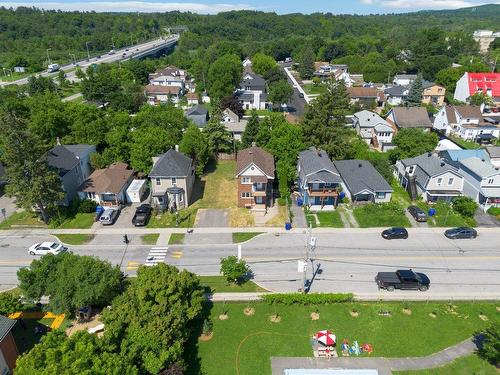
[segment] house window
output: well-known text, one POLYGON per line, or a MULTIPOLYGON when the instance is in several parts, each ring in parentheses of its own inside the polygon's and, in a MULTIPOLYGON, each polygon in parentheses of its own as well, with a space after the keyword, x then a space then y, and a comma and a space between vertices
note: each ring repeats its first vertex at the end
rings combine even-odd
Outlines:
POLYGON ((448 183, 448 185, 452 185, 454 181, 454 178, 449 178, 448 183))
POLYGON ((439 186, 442 184, 442 178, 438 178, 437 183, 439 186))
POLYGON ((161 179, 160 178, 156 178, 155 181, 157 186, 161 185, 161 179))
POLYGON ((157 198, 159 203, 163 203, 163 197, 159 197, 157 198))
POLYGON ((491 179, 488 179, 488 184, 493 184, 494 183, 494 179, 493 178, 489 178, 491 179))
POLYGON ((242 177, 241 179, 241 183, 243 184, 247 184, 251 183, 251 181, 250 177, 242 177))
POLYGON ((386 197, 386 193, 384 192, 377 192, 377 199, 384 199, 386 197))
POLYGON ((176 183, 176 178, 174 177, 171 178, 172 185, 175 185, 176 183))
POLYGON ((242 192, 241 194, 241 198, 249 198, 251 197, 250 192, 242 192))

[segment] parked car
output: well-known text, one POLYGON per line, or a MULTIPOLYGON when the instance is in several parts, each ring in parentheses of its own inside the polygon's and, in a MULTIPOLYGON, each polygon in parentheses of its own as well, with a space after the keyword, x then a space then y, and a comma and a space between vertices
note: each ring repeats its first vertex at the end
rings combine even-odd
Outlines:
POLYGON ((150 217, 151 213, 151 206, 148 204, 143 204, 138 207, 137 208, 132 220, 132 224, 135 226, 145 226, 150 217))
POLYGON ((409 206, 408 209, 409 213, 414 217, 417 222, 426 222, 427 220, 427 216, 425 212, 423 210, 416 206, 409 206))
POLYGON ((382 237, 385 239, 406 239, 408 238, 408 234, 407 230, 403 227, 394 227, 384 230, 382 233, 382 237))
POLYGON ((55 242, 43 242, 41 243, 37 243, 29 247, 28 253, 31 255, 45 255, 50 253, 51 254, 57 255, 65 251, 67 251, 67 247, 66 247, 59 243, 55 242))
POLYGON ((430 284, 430 280, 425 274, 421 273, 416 273, 411 269, 409 270, 398 270, 395 272, 379 272, 375 278, 376 284, 377 282, 379 288, 384 289, 388 291, 394 291, 395 289, 408 290, 416 290, 425 291, 429 289, 430 284))
POLYGON ((445 236, 450 239, 472 239, 477 237, 477 232, 475 229, 467 227, 459 227, 455 228, 449 229, 444 232, 445 236))
POLYGON ((107 208, 101 215, 99 218, 99 222, 103 225, 113 225, 117 218, 119 213, 120 212, 116 209, 107 208))

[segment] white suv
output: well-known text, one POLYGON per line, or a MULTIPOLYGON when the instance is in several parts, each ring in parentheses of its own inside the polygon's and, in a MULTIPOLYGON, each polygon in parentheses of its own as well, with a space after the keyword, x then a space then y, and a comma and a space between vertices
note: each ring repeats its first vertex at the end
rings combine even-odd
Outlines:
POLYGON ((33 245, 29 248, 28 253, 31 255, 45 255, 50 253, 56 255, 57 255, 67 250, 67 247, 66 247, 61 244, 54 242, 44 242, 42 243, 37 243, 33 245))

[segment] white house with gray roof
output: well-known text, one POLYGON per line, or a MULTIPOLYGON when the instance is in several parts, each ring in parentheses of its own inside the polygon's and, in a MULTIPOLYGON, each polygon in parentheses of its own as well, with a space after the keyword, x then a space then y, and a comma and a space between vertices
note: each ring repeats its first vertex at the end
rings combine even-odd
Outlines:
POLYGON ((386 151, 394 148, 392 140, 395 130, 391 125, 377 114, 373 112, 365 110, 354 113, 353 122, 353 126, 360 137, 368 144, 381 151, 386 151))
POLYGON ((485 148, 488 154, 492 164, 496 167, 500 167, 500 146, 489 146, 485 148))
POLYGON ((162 209, 172 209, 176 210, 181 208, 188 207, 191 202, 191 196, 195 179, 195 167, 192 159, 174 149, 170 149, 165 153, 159 156, 153 157, 153 166, 149 176, 151 180, 152 196, 153 205, 162 209))
POLYGON ((389 184, 377 170, 373 166, 369 161, 355 159, 353 160, 339 160, 334 162, 335 167, 340 174, 342 181, 342 186, 347 198, 354 202, 362 202, 385 203, 390 201, 393 190, 389 184))
POLYGON ((312 211, 325 210, 332 210, 338 205, 338 191, 341 186, 342 180, 339 173, 325 151, 312 147, 307 150, 300 152, 298 158, 297 168, 299 193, 303 201, 304 205, 309 207, 312 211))
POLYGON ((488 158, 470 157, 469 158, 463 159, 457 162, 459 173, 464 176, 464 186, 463 193, 477 202, 483 210, 487 210, 491 207, 500 207, 500 172, 499 168, 492 165, 488 158))
POLYGON ((409 192, 412 199, 416 199, 420 194, 427 202, 434 202, 440 200, 450 202, 455 198, 462 195, 464 186, 464 178, 459 172, 457 167, 435 153, 426 153, 416 157, 398 160, 395 166, 395 175, 401 185, 409 192))
POLYGON ((235 92, 235 96, 242 104, 244 109, 249 110, 254 109, 259 110, 263 110, 267 108, 267 94, 266 83, 265 79, 261 76, 257 74, 247 72, 244 75, 239 87, 235 92))

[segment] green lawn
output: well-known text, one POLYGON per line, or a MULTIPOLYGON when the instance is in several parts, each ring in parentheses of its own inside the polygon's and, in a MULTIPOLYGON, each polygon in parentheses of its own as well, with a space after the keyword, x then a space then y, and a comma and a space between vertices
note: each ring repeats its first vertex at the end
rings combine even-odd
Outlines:
MULTIPOLYGON (((273 111, 267 110, 256 110, 258 116, 269 116, 272 112, 273 111)), ((251 116, 253 111, 251 110, 245 110, 244 116, 251 116)))
POLYGON ((327 87, 323 84, 316 85, 312 84, 306 84, 302 85, 302 87, 305 92, 310 95, 321 94, 325 92, 326 88, 327 87))
POLYGON ((462 357, 445 366, 433 369, 408 371, 393 371, 393 375, 498 375, 498 371, 495 367, 479 357, 475 354, 473 354, 468 356, 462 357))
POLYGON ((62 242, 66 244, 73 245, 82 245, 87 243, 91 241, 94 237, 94 235, 90 234, 57 234, 56 237, 62 242))
POLYGON ((184 242, 185 237, 185 233, 172 233, 169 238, 168 244, 170 245, 177 244, 183 244, 184 242))
POLYGON ((496 216, 496 218, 500 220, 500 207, 490 207, 487 212, 491 215, 496 216))
POLYGON ((402 205, 406 207, 410 205, 411 203, 410 197, 408 192, 398 183, 396 179, 392 179, 391 184, 391 186, 393 190, 393 192, 391 196, 391 201, 402 205))
POLYGON ((239 285, 227 282, 226 278, 223 276, 199 276, 202 285, 209 289, 213 293, 217 292, 221 293, 228 292, 267 292, 267 290, 260 287, 252 281, 248 281, 244 283, 239 285))
POLYGON ((334 211, 306 212, 306 218, 308 225, 312 225, 313 228, 318 227, 324 227, 343 228, 344 224, 338 211, 339 210, 334 211), (314 215, 316 215, 320 223, 318 226, 314 215))
POLYGON ((57 228, 64 229, 86 229, 91 227, 95 221, 95 213, 77 213, 76 215, 63 221, 60 225, 56 226, 57 228))
POLYGON ((319 306, 320 320, 311 321, 310 314, 316 310, 316 306, 272 306, 261 302, 251 303, 215 303, 210 311, 214 336, 210 341, 193 340, 187 350, 189 367, 187 374, 204 374, 208 375, 231 374, 249 375, 256 374, 262 375, 271 374, 270 357, 289 356, 312 357, 310 342, 311 335, 322 329, 331 329, 337 336, 339 343, 345 338, 351 343, 356 339, 359 344, 368 343, 373 345, 374 351, 371 357, 399 357, 428 355, 460 342, 491 323, 482 321, 478 316, 481 311, 491 319, 498 319, 495 303, 456 303, 456 315, 448 312, 446 305, 442 303, 411 303, 409 307, 412 311, 411 315, 402 314, 403 303, 354 303, 319 306), (254 316, 247 316, 242 312, 247 306, 255 308, 254 316), (278 323, 270 323, 269 316, 278 313, 282 320, 278 323), (377 315, 381 309, 391 311, 391 317, 377 315), (227 310, 228 320, 219 320, 217 316, 227 310), (351 317, 350 312, 354 308, 360 315, 356 318, 351 317), (435 310, 437 317, 433 318, 428 315, 435 310))
POLYGON ((452 209, 451 205, 444 202, 438 202, 431 206, 424 202, 419 202, 416 204, 426 212, 428 212, 429 208, 431 207, 435 208, 436 212, 434 216, 428 218, 428 225, 434 227, 443 227, 476 226, 477 224, 473 218, 467 218, 462 216, 456 212, 452 209))
POLYGON ((180 210, 178 216, 179 222, 177 226, 177 215, 167 212, 160 215, 152 215, 147 225, 148 228, 155 228, 176 227, 187 228, 193 226, 194 222, 196 216, 197 208, 190 207, 186 209, 180 210))
POLYGON ((410 227, 410 223, 404 213, 404 208, 400 205, 394 202, 390 203, 380 204, 366 204, 353 209, 353 213, 360 227, 364 228, 371 227, 386 227, 397 226, 410 227))
POLYGON ((262 234, 262 232, 236 232, 232 234, 232 237, 233 243, 238 243, 245 242, 260 234, 262 234))
POLYGON ((0 229, 11 229, 11 226, 36 227, 46 227, 46 225, 39 219, 38 215, 32 213, 30 212, 24 211, 22 212, 15 212, 9 217, 5 220, 0 223, 0 229))
POLYGON ((157 242, 159 235, 158 233, 153 233, 149 234, 145 234, 141 236, 141 240, 142 244, 147 245, 155 245, 157 242))
POLYGON ((453 141, 463 148, 466 149, 477 149, 481 147, 478 143, 471 141, 466 141, 458 137, 450 137, 453 141))

